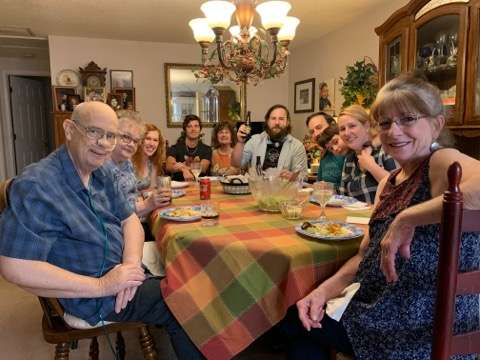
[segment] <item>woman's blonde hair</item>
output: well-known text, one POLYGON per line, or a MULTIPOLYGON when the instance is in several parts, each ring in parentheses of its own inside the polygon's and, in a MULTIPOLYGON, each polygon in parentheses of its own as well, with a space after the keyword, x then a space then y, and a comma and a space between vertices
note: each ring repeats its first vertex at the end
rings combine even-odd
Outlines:
MULTIPOLYGON (((402 115, 417 114, 432 118, 439 116, 439 115, 446 116, 446 112, 442 102, 439 89, 435 86, 427 81, 427 79, 419 73, 409 73, 401 75, 385 84, 380 90, 371 108, 371 117, 377 124, 381 118, 393 114, 402 115)), ((441 132, 437 142, 445 146, 451 146, 454 142, 452 136, 445 127, 441 132)))
MULTIPOLYGON (((153 131, 157 131, 159 135, 159 143, 157 149, 150 159, 154 167, 156 167, 158 172, 157 174, 163 174, 163 162, 165 157, 164 150, 164 145, 165 143, 163 137, 159 128, 152 124, 149 123, 145 124, 145 129, 144 138, 147 133, 153 131)), ((142 166, 141 158, 144 156, 143 151, 143 146, 139 146, 136 152, 132 158, 132 163, 136 169, 140 169, 142 166)))
POLYGON ((342 110, 337 118, 339 119, 343 116, 348 116, 352 117, 360 122, 363 126, 369 126, 369 133, 372 138, 378 134, 378 131, 368 112, 360 105, 355 104, 347 107, 342 110))

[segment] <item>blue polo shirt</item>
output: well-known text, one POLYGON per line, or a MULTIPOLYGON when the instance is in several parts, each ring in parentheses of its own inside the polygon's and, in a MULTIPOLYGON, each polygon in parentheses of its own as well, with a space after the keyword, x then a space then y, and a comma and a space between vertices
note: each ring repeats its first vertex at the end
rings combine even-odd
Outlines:
MULTIPOLYGON (((89 189, 84 186, 65 147, 63 146, 36 164, 29 165, 13 183, 9 192, 10 205, 0 216, 0 255, 20 259, 44 261, 75 273, 92 277, 100 277, 122 261, 123 241, 121 222, 133 214, 123 195, 113 183, 113 175, 102 167, 91 173, 89 189)), ((115 298, 111 296, 102 298, 59 299, 67 312, 85 320, 93 325, 109 314, 114 310, 115 298)))

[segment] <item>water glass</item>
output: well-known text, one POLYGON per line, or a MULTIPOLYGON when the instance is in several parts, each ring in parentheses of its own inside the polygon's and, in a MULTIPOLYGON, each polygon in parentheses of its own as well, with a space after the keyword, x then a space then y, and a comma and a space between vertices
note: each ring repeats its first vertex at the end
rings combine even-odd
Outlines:
POLYGON ((195 178, 195 179, 193 180, 198 181, 199 176, 201 172, 201 163, 198 161, 193 161, 190 165, 190 169, 195 178))
POLYGON ((167 191, 171 191, 171 180, 170 176, 159 176, 157 177, 156 186, 158 190, 167 191))
POLYGON ((213 226, 218 224, 219 213, 220 209, 219 203, 214 201, 205 201, 201 203, 201 222, 202 226, 213 226))
POLYGON ((322 181, 318 181, 313 184, 313 195, 318 203, 320 204, 321 208, 321 212, 319 220, 328 220, 325 213, 325 209, 326 205, 334 193, 334 184, 332 183, 322 181))

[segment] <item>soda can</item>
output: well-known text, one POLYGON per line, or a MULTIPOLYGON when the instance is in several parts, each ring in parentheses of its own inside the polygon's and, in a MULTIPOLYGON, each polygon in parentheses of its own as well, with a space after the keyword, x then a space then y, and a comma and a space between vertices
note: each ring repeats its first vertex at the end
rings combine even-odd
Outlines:
POLYGON ((210 179, 206 178, 203 178, 199 180, 200 195, 200 199, 202 200, 206 200, 210 199, 211 191, 211 184, 210 179))

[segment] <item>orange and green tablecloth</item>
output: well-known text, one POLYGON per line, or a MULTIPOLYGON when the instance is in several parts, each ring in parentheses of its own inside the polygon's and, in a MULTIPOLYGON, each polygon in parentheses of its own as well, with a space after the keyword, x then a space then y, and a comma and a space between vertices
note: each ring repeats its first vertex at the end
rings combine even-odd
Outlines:
MULTIPOLYGON (((161 290, 170 309, 195 344, 208 359, 229 359, 241 351, 284 317, 287 308, 307 294, 321 281, 333 273, 337 268, 357 251, 359 240, 329 242, 311 241, 303 238, 295 233, 294 227, 299 221, 284 220, 280 214, 265 213, 258 211, 251 195, 222 195, 220 187, 214 186, 212 190, 212 200, 219 200, 221 205, 219 224, 212 227, 202 227, 200 222, 184 223, 169 222, 158 217, 158 212, 152 215, 152 227, 165 268, 166 276, 161 283, 161 290)), ((200 204, 198 189, 191 184, 186 197, 174 200, 173 205, 200 204)), ((327 209, 328 217, 344 220, 346 215, 345 209, 327 209)), ((306 209, 306 219, 319 216, 319 207, 310 204, 306 209)))

